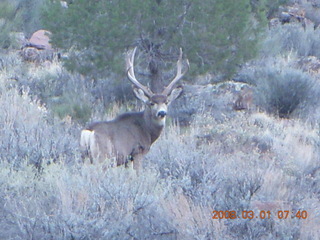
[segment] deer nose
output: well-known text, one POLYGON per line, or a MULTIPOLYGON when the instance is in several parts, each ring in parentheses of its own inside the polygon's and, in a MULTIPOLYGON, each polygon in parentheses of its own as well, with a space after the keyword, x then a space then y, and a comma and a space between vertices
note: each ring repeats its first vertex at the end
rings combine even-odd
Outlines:
POLYGON ((164 111, 159 111, 157 115, 157 116, 162 118, 166 116, 167 113, 164 111))

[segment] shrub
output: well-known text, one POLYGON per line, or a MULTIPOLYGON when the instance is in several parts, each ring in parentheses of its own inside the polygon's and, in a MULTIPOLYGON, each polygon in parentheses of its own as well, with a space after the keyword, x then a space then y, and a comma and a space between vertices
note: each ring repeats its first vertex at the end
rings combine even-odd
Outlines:
POLYGON ((264 59, 255 63, 254 66, 244 70, 238 75, 240 80, 255 85, 255 102, 261 109, 285 118, 290 117, 294 111, 303 106, 308 105, 312 105, 314 100, 315 95, 314 88, 316 84, 315 80, 307 73, 306 73, 301 70, 290 67, 289 63, 282 64, 280 57, 275 60, 271 59, 264 59))
POLYGON ((284 25, 279 25, 273 28, 269 31, 266 34, 265 40, 263 41, 261 50, 260 54, 264 57, 275 57, 283 55, 288 55, 288 51, 289 52, 296 54, 301 57, 310 56, 315 56, 320 58, 320 45, 318 40, 320 36, 320 29, 313 30, 313 27, 308 27, 304 30, 302 26, 295 24, 286 24, 284 25))
POLYGON ((2 0, 0 3, 0 48, 6 48, 4 49, 13 48, 17 49, 21 48, 21 42, 19 45, 16 41, 15 33, 20 32, 30 37, 33 32, 37 30, 41 29, 41 25, 40 21, 41 17, 40 14, 40 10, 43 6, 44 1, 40 0, 30 0, 26 1, 20 0, 2 0))
MULTIPOLYGON (((276 218, 277 211, 285 209, 309 208, 309 213, 318 215, 316 208, 317 204, 312 207, 303 206, 303 201, 312 201, 312 195, 320 193, 313 184, 317 184, 320 178, 308 176, 312 171, 319 172, 317 166, 319 153, 317 145, 320 139, 316 129, 294 120, 284 120, 271 117, 264 113, 249 115, 240 112, 236 117, 222 122, 214 121, 209 117, 201 115, 190 129, 181 129, 177 127, 166 128, 166 132, 159 141, 155 143, 147 157, 147 168, 153 167, 159 171, 162 178, 176 191, 180 189, 193 210, 192 204, 202 207, 201 214, 208 207, 213 211, 233 210, 240 214, 244 210, 253 211, 257 215, 261 209, 267 211, 271 207, 272 217, 268 219, 234 220, 225 220, 220 231, 209 232, 211 236, 222 236, 227 239, 269 239, 280 234, 284 238, 293 238, 299 234, 318 235, 317 231, 314 227, 315 220, 304 230, 300 226, 301 220, 285 221, 276 218), (263 141, 268 141, 268 148, 260 149, 258 144, 263 141), (256 201, 262 204, 262 208, 257 208, 256 201), (307 228, 313 233, 307 233, 307 228)), ((181 200, 180 205, 187 204, 181 200)), ((215 221, 213 227, 218 227, 215 221)), ((198 215, 194 213, 193 217, 198 215)))
POLYGON ((11 38, 10 37, 10 32, 15 31, 17 31, 18 26, 20 22, 19 16, 16 16, 16 10, 18 6, 19 2, 20 1, 10 1, 12 2, 6 1, 2 1, 0 4, 0 17, 1 15, 0 22, 0 48, 9 48, 12 44, 13 43, 11 38))
POLYGON ((61 119, 69 118, 73 121, 79 123, 84 124, 88 122, 92 116, 94 112, 93 108, 92 96, 88 95, 88 90, 85 88, 81 88, 79 83, 75 83, 73 88, 68 84, 61 89, 61 95, 50 97, 47 102, 49 106, 53 113, 61 119))
MULTIPOLYGON (((8 161, 0 161, 0 239, 132 239, 273 239, 280 235, 282 238, 319 237, 319 231, 317 222, 319 203, 319 145, 320 139, 317 129, 294 120, 276 119, 264 113, 249 115, 239 112, 234 118, 224 121, 215 121, 201 114, 190 128, 184 129, 174 125, 165 129, 165 133, 152 147, 146 158, 142 174, 138 177, 132 170, 121 167, 103 170, 98 166, 78 164, 67 165, 61 162, 44 166, 40 173, 24 161, 20 161, 20 168, 15 168, 14 162, 8 160, 15 157, 16 149, 12 148, 6 151, 8 161), (256 217, 260 210, 267 210, 271 202, 271 219, 212 219, 212 211, 237 211, 238 216, 243 211, 254 211, 256 217), (311 216, 307 219, 277 219, 277 211, 288 210, 306 209, 311 216), (270 138, 268 151, 261 151, 256 142, 270 138)), ((22 96, 13 94, 18 98, 7 98, 9 104, 17 111, 39 126, 38 131, 47 134, 38 138, 42 145, 23 135, 24 129, 28 127, 26 119, 17 118, 20 128, 9 128, 1 118, 0 125, 8 128, 5 134, 14 135, 17 131, 27 142, 23 145, 35 144, 39 151, 46 150, 47 142, 54 142, 51 146, 61 152, 60 142, 57 145, 57 136, 65 137, 70 148, 75 147, 72 142, 77 133, 66 134, 65 128, 55 129, 48 135, 53 123, 39 124, 35 115, 46 116, 39 113, 39 105, 30 104, 30 99, 24 96, 26 102, 21 101, 22 96), (15 102, 19 102, 22 109, 16 107, 15 102)), ((14 114, 6 108, 8 123, 12 122, 9 117, 14 114)), ((66 158, 77 160, 79 156, 71 154, 66 158)), ((47 154, 43 159, 51 159, 47 154)))
POLYGON ((0 131, 1 135, 0 144, 0 161, 6 161, 11 162, 18 167, 24 161, 37 165, 39 167, 53 161, 59 161, 63 158, 73 156, 77 148, 77 141, 73 134, 74 128, 71 126, 64 126, 59 123, 55 123, 55 121, 45 107, 35 100, 31 100, 26 92, 19 93, 16 89, 6 90, 2 87, 0 98, 1 107, 0 112, 0 131), (62 132, 65 134, 57 134, 62 132))
MULTIPOLYGON (((144 162, 144 169, 139 176, 127 168, 102 169, 98 166, 82 164, 79 156, 78 141, 80 130, 72 121, 62 121, 52 116, 50 109, 65 104, 94 103, 110 96, 103 92, 105 88, 99 88, 101 82, 89 83, 79 76, 68 74, 58 68, 43 68, 38 72, 21 63, 18 58, 4 58, 0 74, 0 187, 0 239, 191 239, 305 239, 318 239, 320 235, 318 226, 320 189, 319 156, 320 137, 318 128, 296 120, 275 118, 265 113, 248 114, 236 111, 232 118, 215 120, 203 113, 199 113, 188 129, 173 125, 166 128, 160 139, 153 145, 144 162), (271 219, 212 219, 213 211, 236 211, 239 217, 243 211, 254 211, 256 217, 260 210, 271 212, 271 219), (308 219, 278 219, 276 213, 280 210, 294 211, 307 209, 309 215, 308 219), (30 87, 27 80, 40 84, 42 79, 51 89, 41 88, 42 95, 30 87), (26 85, 9 84, 15 76, 26 85), (37 98, 38 94, 47 102, 46 107, 37 98), (41 165, 41 171, 32 165, 41 165), (54 88, 59 93, 52 93, 54 88), (93 96, 99 96, 97 101, 93 96)), ((267 63, 267 67, 262 67, 254 71, 247 71, 245 80, 260 85, 259 78, 264 83, 270 78, 285 81, 285 77, 291 76, 296 83, 309 77, 300 71, 293 71, 287 65, 283 68, 267 63)), ((115 110, 121 109, 123 105, 116 105, 115 110)))
POLYGON ((175 193, 167 186, 165 181, 158 178, 155 172, 146 170, 143 176, 136 177, 135 173, 123 168, 111 169, 105 172, 94 166, 83 166, 79 169, 69 169, 59 164, 53 164, 45 168, 40 178, 36 177, 32 168, 25 166, 23 170, 16 171, 13 175, 10 170, 10 166, 0 163, 1 167, 0 174, 0 185, 3 190, 0 194, 1 205, 0 210, 1 220, 0 237, 7 239, 25 239, 29 237, 40 239, 127 239, 135 238, 140 239, 177 239, 183 236, 190 238, 197 235, 196 226, 202 231, 203 237, 208 232, 206 226, 210 232, 214 229, 211 218, 201 220, 207 224, 203 226, 193 223, 191 218, 182 218, 187 214, 195 219, 200 220, 196 215, 201 208, 197 208, 191 203, 187 203, 181 195, 175 193), (179 215, 178 222, 172 219, 177 217, 172 213, 172 209, 179 215), (11 201, 14 197, 17 200, 11 201))
POLYGON ((311 98, 311 90, 314 86, 314 80, 307 74, 299 70, 291 69, 283 69, 282 72, 275 72, 263 73, 259 74, 259 81, 257 91, 257 96, 261 96, 261 99, 257 101, 260 102, 260 106, 265 107, 268 112, 275 113, 282 117, 289 117, 300 105, 305 104, 307 100, 311 98))

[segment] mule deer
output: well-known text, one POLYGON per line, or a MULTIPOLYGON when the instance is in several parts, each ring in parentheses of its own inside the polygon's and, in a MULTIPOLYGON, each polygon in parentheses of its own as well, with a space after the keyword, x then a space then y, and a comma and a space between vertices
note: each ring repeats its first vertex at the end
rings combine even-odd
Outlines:
POLYGON ((182 72, 183 65, 182 56, 182 51, 180 48, 180 55, 177 64, 177 72, 170 84, 165 87, 162 93, 154 93, 148 87, 143 85, 136 79, 134 71, 134 59, 136 48, 132 50, 128 51, 126 58, 127 74, 128 78, 133 85, 133 91, 136 97, 144 103, 146 109, 142 112, 131 112, 125 113, 110 121, 95 122, 89 125, 86 129, 82 130, 80 143, 82 150, 90 159, 91 163, 96 162, 103 162, 107 160, 114 159, 113 165, 124 165, 127 167, 129 162, 133 164, 133 168, 139 170, 141 166, 142 157, 148 152, 151 146, 159 138, 164 126, 167 113, 167 108, 170 103, 179 96, 182 91, 182 87, 175 87, 176 83, 185 75, 189 68, 189 63, 186 59, 186 69, 182 72))

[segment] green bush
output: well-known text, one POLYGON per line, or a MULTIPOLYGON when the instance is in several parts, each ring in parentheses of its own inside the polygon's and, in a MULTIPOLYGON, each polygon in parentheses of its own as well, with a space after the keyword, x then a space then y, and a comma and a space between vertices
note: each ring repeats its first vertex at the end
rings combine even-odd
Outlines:
POLYGON ((18 31, 20 29, 21 25, 21 20, 19 15, 16 11, 18 7, 20 1, 9 1, 5 0, 0 3, 0 48, 4 48, 6 49, 10 47, 13 43, 13 42, 10 36, 10 33, 14 31, 18 31))
POLYGON ((2 0, 0 3, 0 48, 4 48, 7 49, 11 47, 19 49, 22 47, 21 43, 17 45, 14 33, 21 32, 29 38, 33 32, 42 28, 41 21, 40 10, 43 6, 44 1, 40 0, 30 0, 26 1, 22 0, 2 0))
POLYGON ((53 104, 52 108, 53 112, 57 115, 62 119, 63 119, 67 117, 71 117, 72 120, 75 121, 79 122, 83 124, 88 122, 90 120, 92 112, 91 108, 87 105, 83 104, 73 103, 72 102, 68 103, 67 100, 61 100, 64 102, 60 104, 53 104))

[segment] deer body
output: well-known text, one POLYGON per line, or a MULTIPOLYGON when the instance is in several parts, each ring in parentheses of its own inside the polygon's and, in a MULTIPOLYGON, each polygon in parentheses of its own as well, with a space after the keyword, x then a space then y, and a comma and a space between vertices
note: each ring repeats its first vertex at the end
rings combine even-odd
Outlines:
POLYGON ((187 72, 181 73, 182 51, 180 54, 177 75, 169 85, 165 89, 162 93, 156 94, 146 87, 137 81, 134 75, 133 66, 134 55, 136 49, 129 53, 127 59, 128 75, 129 79, 134 85, 133 91, 137 98, 144 102, 146 109, 142 112, 133 112, 125 113, 110 121, 95 122, 89 125, 86 129, 82 130, 80 144, 83 152, 89 156, 92 163, 99 162, 103 162, 107 160, 114 159, 114 164, 109 165, 128 165, 128 163, 133 163, 133 167, 137 169, 141 168, 141 161, 143 156, 149 151, 151 146, 159 137, 164 127, 167 113, 167 108, 170 103, 180 95, 182 88, 173 88, 173 85, 187 72))
POLYGON ((125 164, 126 165, 135 158, 134 165, 139 164, 140 158, 149 151, 151 144, 159 137, 164 126, 153 124, 148 120, 146 112, 135 112, 133 113, 126 113, 117 117, 117 118, 111 121, 91 123, 87 129, 82 132, 82 134, 89 134, 94 139, 90 139, 89 144, 84 143, 90 152, 92 160, 95 159, 100 162, 106 160, 103 158, 109 158, 116 157, 116 164, 117 166, 125 164), (120 124, 125 127, 120 128, 116 127, 120 124), (125 142, 122 140, 125 139, 125 142))

